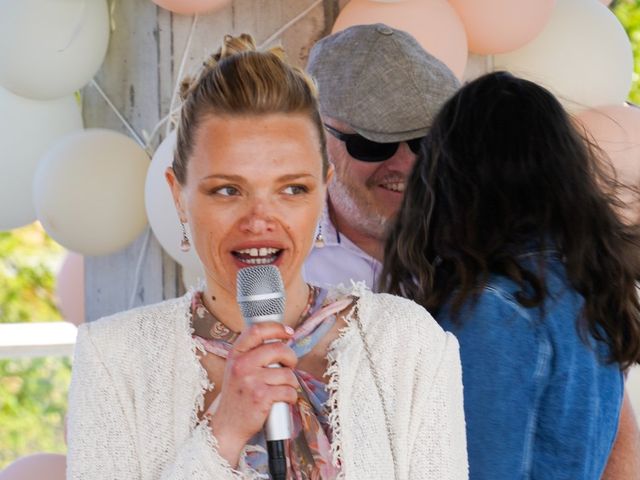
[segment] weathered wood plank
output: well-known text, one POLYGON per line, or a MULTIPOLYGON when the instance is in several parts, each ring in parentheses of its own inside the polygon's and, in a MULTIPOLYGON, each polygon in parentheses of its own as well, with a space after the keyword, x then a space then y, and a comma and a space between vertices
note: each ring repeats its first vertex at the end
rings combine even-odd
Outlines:
MULTIPOLYGON (((157 8, 152 2, 117 2, 114 12, 115 31, 111 35, 110 45, 106 60, 96 79, 116 107, 128 120, 137 132, 150 131, 160 118, 161 93, 158 75, 160 44, 158 38, 157 8)), ((152 234, 141 267, 140 283, 136 286, 135 270, 145 242, 145 233, 139 239, 123 251, 107 256, 87 258, 85 278, 87 318, 91 320, 129 307, 135 289, 134 305, 149 304, 180 293, 177 288, 179 268, 166 256, 152 234)), ((90 86, 84 89, 83 101, 85 125, 89 127, 105 127, 128 134, 124 127, 97 92, 90 86)))

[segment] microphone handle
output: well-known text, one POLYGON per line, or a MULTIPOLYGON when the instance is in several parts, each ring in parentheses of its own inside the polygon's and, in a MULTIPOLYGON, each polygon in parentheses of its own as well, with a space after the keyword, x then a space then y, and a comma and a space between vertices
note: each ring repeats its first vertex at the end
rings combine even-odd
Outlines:
POLYGON ((274 440, 272 441, 267 441, 268 461, 270 474, 273 480, 286 480, 287 474, 287 461, 285 449, 285 444, 284 440, 274 440))
MULTIPOLYGON (((264 430, 267 446, 269 471, 273 480, 286 480, 287 476, 287 460, 285 448, 285 440, 290 439, 292 435, 292 423, 290 407, 288 403, 284 402, 275 402, 272 406, 264 426, 264 430)), ((281 368, 281 364, 271 364, 267 368, 281 368)), ((272 343, 277 342, 280 340, 271 340, 264 343, 272 343)))
MULTIPOLYGON (((275 402, 272 406, 264 427, 266 441, 274 441, 290 439, 293 431, 291 415, 289 404, 285 402, 275 402)), ((282 314, 249 318, 245 318, 246 322, 250 324, 268 321, 273 321, 282 322, 282 314)), ((281 368, 280 364, 271 364, 268 368, 281 368)), ((271 340, 264 343, 270 343, 279 342, 279 340, 271 340)))
MULTIPOLYGON (((274 441, 290 439, 292 435, 292 424, 290 408, 289 404, 285 402, 276 402, 272 404, 271 409, 264 426, 265 437, 267 441, 274 441)), ((270 368, 281 368, 281 364, 272 364, 267 367, 270 368)), ((264 343, 270 343, 279 342, 279 340, 272 340, 264 343)))

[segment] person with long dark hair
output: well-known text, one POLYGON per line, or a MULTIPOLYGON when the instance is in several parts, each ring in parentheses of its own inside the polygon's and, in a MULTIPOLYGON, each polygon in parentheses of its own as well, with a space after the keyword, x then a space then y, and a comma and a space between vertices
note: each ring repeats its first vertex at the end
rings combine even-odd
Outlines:
POLYGON ((406 189, 403 204, 386 242, 382 289, 411 298, 433 313, 440 325, 456 334, 461 349, 470 474, 470 479, 563 478, 575 480, 600 478, 615 438, 623 394, 623 370, 640 360, 640 306, 635 284, 640 276, 640 239, 637 228, 623 224, 616 214, 615 181, 610 175, 604 156, 580 134, 556 98, 544 88, 504 72, 495 72, 468 83, 444 105, 426 138, 406 189))

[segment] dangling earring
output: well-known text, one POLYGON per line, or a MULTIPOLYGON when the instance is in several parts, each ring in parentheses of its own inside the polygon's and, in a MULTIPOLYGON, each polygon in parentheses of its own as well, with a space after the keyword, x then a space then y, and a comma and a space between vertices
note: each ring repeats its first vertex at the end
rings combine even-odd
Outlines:
POLYGON ((320 223, 318 226, 317 233, 316 235, 314 244, 316 248, 321 248, 325 247, 325 242, 324 238, 322 234, 322 226, 320 223))
POLYGON ((181 222, 180 221, 183 236, 180 245, 180 250, 185 253, 189 251, 191 247, 191 244, 187 235, 186 229, 185 227, 185 223, 181 222))

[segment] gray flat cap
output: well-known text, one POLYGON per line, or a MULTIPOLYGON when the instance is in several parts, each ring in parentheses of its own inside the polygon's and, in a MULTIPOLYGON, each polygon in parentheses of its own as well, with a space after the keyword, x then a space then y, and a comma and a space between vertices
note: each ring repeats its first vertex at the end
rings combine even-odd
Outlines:
POLYGON ((431 124, 440 107, 456 92, 460 85, 456 77, 445 64, 425 51, 410 34, 382 24, 354 26, 326 37, 316 43, 310 53, 307 69, 318 85, 321 113, 350 125, 356 132, 373 141, 384 142, 402 141, 426 135, 431 124))

